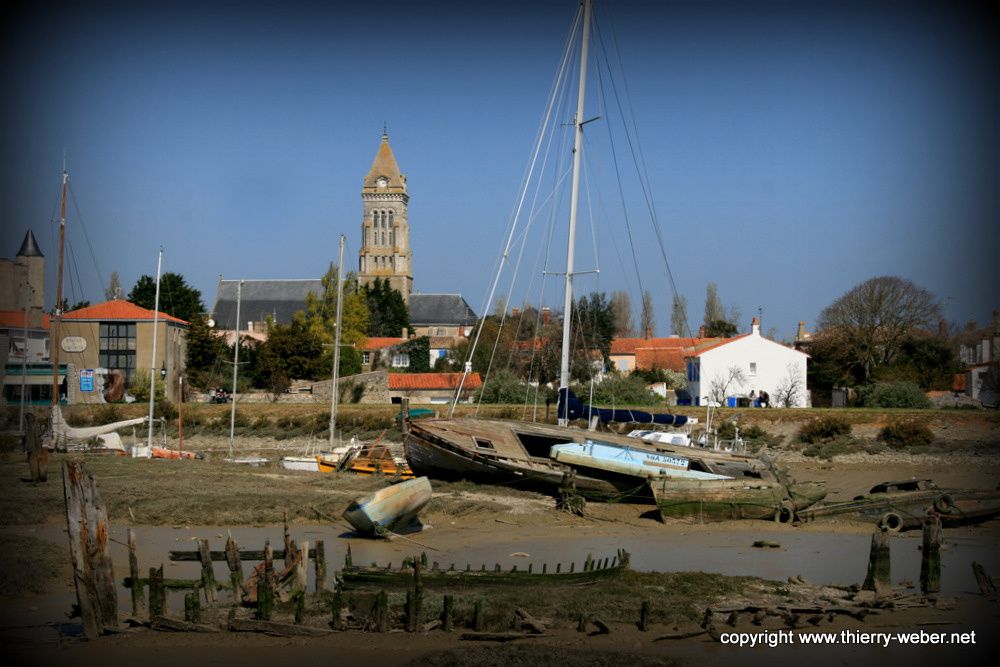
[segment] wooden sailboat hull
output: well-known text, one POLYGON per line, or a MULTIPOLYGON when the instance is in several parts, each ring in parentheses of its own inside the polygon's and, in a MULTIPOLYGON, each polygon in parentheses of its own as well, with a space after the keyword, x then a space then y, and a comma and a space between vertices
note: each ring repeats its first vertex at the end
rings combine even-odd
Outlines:
POLYGON ((428 477, 420 477, 384 488, 368 496, 359 498, 352 502, 342 515, 355 529, 358 533, 371 536, 380 535, 397 527, 405 525, 414 519, 431 498, 431 486, 428 477))

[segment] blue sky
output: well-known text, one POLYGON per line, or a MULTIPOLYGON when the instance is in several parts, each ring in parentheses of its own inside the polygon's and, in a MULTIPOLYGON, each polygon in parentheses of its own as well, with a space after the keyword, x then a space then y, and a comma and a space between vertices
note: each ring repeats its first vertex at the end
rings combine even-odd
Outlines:
MULTIPOLYGON (((100 301, 110 273, 118 270, 127 291, 141 274, 155 273, 157 247, 165 246, 164 270, 182 273, 211 307, 218 278, 299 278, 319 276, 336 256, 338 234, 348 235, 348 266, 355 266, 360 237, 360 184, 373 159, 385 121, 399 165, 408 177, 415 287, 424 292, 461 292, 479 312, 576 5, 572 0, 502 3, 386 2, 377 3, 6 3, 3 10, 0 73, 6 97, 0 159, 1 256, 12 257, 30 226, 50 261, 47 301, 54 301, 57 225, 53 224, 64 150, 72 179, 68 229, 72 255, 64 292, 70 300, 100 301)), ((1000 62, 995 18, 986 3, 646 2, 615 0, 598 9, 599 18, 610 12, 671 268, 695 328, 702 317, 706 283, 715 281, 725 304, 740 307, 744 323, 762 307, 765 327, 789 338, 800 319, 813 326, 820 310, 853 285, 875 275, 898 274, 928 288, 945 302, 948 319, 985 321, 1000 302, 996 252, 1000 245, 1000 62)), ((637 288, 613 204, 596 232, 602 274, 578 280, 581 291, 637 288)), ((659 335, 669 328, 669 292, 647 223, 634 223, 641 281, 655 296, 659 335)), ((590 162, 594 200, 615 198, 612 163, 590 162)), ((584 250, 578 269, 599 262, 584 250)), ((594 246, 585 223, 580 244, 594 246)))

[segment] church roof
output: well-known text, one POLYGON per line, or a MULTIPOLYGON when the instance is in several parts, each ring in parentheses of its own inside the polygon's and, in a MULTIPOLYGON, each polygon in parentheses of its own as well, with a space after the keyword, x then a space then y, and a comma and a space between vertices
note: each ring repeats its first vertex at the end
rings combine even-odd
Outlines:
MULTIPOLYGON (((240 319, 246 329, 246 322, 263 320, 267 315, 273 316, 276 324, 289 324, 297 311, 304 310, 307 295, 311 292, 320 297, 324 291, 321 279, 276 279, 274 280, 244 280, 240 297, 240 319)), ((237 287, 238 280, 220 280, 212 315, 218 329, 223 330, 235 329, 237 287)))
POLYGON ((409 320, 411 326, 455 326, 475 323, 477 317, 465 300, 460 294, 424 294, 414 293, 409 296, 409 320))
POLYGON ((389 143, 387 132, 383 133, 381 143, 370 170, 364 179, 362 191, 375 193, 379 192, 396 193, 406 193, 406 178, 401 173, 389 143), (379 177, 385 177, 388 182, 386 187, 379 187, 378 182, 379 177))
POLYGON ((21 257, 44 257, 31 230, 29 229, 26 234, 21 247, 16 256, 21 257))

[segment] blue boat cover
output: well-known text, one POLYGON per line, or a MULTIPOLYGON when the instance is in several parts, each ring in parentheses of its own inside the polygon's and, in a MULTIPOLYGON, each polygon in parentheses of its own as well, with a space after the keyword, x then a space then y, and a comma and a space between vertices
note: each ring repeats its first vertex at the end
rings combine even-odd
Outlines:
POLYGON ((559 399, 557 413, 560 418, 577 419, 588 419, 592 415, 597 416, 602 423, 615 422, 625 422, 645 424, 659 424, 681 426, 687 423, 688 419, 686 415, 660 414, 628 409, 608 409, 593 407, 582 403, 571 390, 562 387, 559 391, 559 399))

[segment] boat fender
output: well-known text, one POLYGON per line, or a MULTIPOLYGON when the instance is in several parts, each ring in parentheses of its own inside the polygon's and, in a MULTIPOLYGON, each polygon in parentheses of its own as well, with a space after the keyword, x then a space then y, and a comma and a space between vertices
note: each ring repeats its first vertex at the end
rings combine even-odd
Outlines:
POLYGON ((903 525, 903 519, 897 512, 886 512, 880 519, 879 525, 890 532, 896 532, 900 531, 903 525))
POLYGON ((946 514, 955 509, 955 503, 953 497, 949 494, 942 494, 934 499, 933 506, 935 511, 942 514, 946 514))
POLYGON ((783 500, 780 505, 775 508, 774 521, 778 523, 792 523, 796 518, 794 503, 789 500, 783 500))

